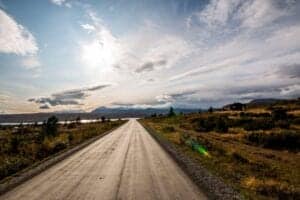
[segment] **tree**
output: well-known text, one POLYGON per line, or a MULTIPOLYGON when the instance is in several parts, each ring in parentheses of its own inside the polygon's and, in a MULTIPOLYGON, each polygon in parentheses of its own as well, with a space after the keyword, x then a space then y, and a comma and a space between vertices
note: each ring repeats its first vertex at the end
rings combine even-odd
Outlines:
POLYGON ((20 151, 18 149, 20 142, 16 136, 14 137, 12 137, 10 142, 11 152, 13 153, 17 153, 20 151))
POLYGON ((158 114, 154 113, 150 116, 153 118, 157 117, 157 115, 158 114))
POLYGON ((43 133, 48 136, 56 136, 57 132, 58 124, 58 118, 55 116, 50 116, 52 117, 48 118, 47 122, 43 124, 43 133))
POLYGON ((176 115, 173 108, 174 107, 170 107, 169 111, 168 116, 171 117, 176 115))
POLYGON ((208 110, 209 113, 212 113, 213 111, 213 107, 210 107, 208 110))
POLYGON ((77 124, 80 124, 81 119, 80 116, 78 116, 75 121, 76 121, 77 124))
POLYGON ((101 122, 105 122, 105 118, 106 120, 105 116, 102 116, 101 118, 101 122))
POLYGON ((38 122, 36 121, 35 121, 33 126, 36 127, 38 126, 38 122))

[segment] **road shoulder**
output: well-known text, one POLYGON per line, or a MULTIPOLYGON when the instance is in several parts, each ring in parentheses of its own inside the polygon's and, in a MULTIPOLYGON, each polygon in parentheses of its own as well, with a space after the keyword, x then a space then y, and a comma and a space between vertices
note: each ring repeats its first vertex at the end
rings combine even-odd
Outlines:
POLYGON ((160 145, 175 161, 200 189, 203 190, 210 199, 234 200, 243 199, 240 195, 230 187, 224 183, 221 179, 211 174, 208 170, 201 166, 192 159, 181 152, 177 150, 173 144, 167 140, 161 137, 150 127, 144 124, 139 122, 147 131, 160 145))

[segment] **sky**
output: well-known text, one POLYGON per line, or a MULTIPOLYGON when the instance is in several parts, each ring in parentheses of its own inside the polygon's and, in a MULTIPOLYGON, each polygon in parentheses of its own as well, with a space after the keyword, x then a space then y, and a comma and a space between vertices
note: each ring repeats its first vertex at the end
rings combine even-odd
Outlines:
POLYGON ((207 108, 211 106, 217 107, 234 102, 245 102, 259 98, 300 98, 300 1, 296 0, 139 0, 25 0, 0 0, 0 113, 60 112, 67 111, 90 111, 98 107, 132 107, 137 108, 156 107, 207 108))

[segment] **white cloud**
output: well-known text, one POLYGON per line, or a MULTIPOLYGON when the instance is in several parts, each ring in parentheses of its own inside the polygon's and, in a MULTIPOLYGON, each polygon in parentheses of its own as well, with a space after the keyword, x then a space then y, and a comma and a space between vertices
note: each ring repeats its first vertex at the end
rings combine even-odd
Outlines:
POLYGON ((42 65, 41 64, 39 60, 36 56, 27 56, 29 57, 25 57, 21 62, 22 66, 23 66, 27 69, 33 69, 38 67, 42 65))
POLYGON ((10 16, 2 10, 0 8, 0 53, 11 53, 19 55, 35 54, 38 50, 38 46, 34 37, 26 28, 20 24, 19 24, 10 16))
POLYGON ((118 40, 111 32, 102 22, 94 12, 90 11, 88 13, 93 24, 84 24, 80 26, 91 34, 93 31, 92 39, 81 43, 81 59, 83 63, 90 67, 96 68, 100 68, 103 70, 108 69, 114 65, 115 65, 119 58, 122 51, 121 45, 118 40))
MULTIPOLYGON (((293 4, 292 1, 286 0, 281 1, 271 0, 213 0, 205 7, 205 9, 195 14, 201 22, 205 23, 211 28, 215 28, 221 26, 230 25, 231 22, 236 27, 240 26, 244 28, 258 28, 267 25, 283 16, 290 14, 290 9, 293 4)), ((191 16, 187 18, 187 26, 190 27, 192 18, 191 16)))
POLYGON ((195 15, 199 16, 200 21, 204 22, 210 26, 221 25, 225 25, 236 10, 238 6, 242 1, 243 0, 212 0, 205 8, 205 9, 195 15))
MULTIPOLYGON (((252 28, 261 27, 272 22, 281 17, 288 14, 288 8, 279 8, 279 6, 277 2, 273 0, 265 0, 263 1, 257 0, 254 1, 245 3, 239 10, 239 17, 242 22, 242 26, 252 28)), ((283 4, 288 3, 287 1, 282 1, 283 4)), ((288 4, 285 5, 288 6, 288 4)))
POLYGON ((300 49, 300 24, 296 25, 293 25, 284 27, 277 30, 268 38, 267 37, 266 42, 268 45, 273 47, 273 49, 285 50, 289 51, 298 49, 299 47, 300 49))
POLYGON ((96 30, 95 26, 94 26, 90 24, 82 24, 81 27, 86 30, 90 33, 96 30))
POLYGON ((65 6, 68 8, 72 8, 72 4, 68 2, 69 3, 65 3, 65 6))
POLYGON ((167 94, 161 94, 163 95, 159 95, 154 98, 159 102, 173 102, 174 101, 173 97, 167 94))
POLYGON ((163 31, 161 27, 149 22, 147 22, 142 26, 134 33, 128 36, 124 37, 120 39, 125 52, 121 60, 120 61, 120 65, 124 66, 128 69, 135 70, 145 63, 151 62, 154 63, 159 60, 164 60, 166 64, 162 65, 156 65, 154 70, 158 70, 166 68, 172 68, 183 59, 185 58, 193 52, 195 47, 189 42, 179 35, 168 32, 163 31))
MULTIPOLYGON (((295 21, 295 14, 292 1, 260 1, 256 0, 236 1, 232 1, 212 0, 203 10, 193 14, 186 19, 186 26, 199 45, 177 71, 173 72, 169 79, 169 89, 175 92, 177 87, 198 89, 199 93, 194 100, 197 104, 202 103, 206 103, 209 105, 222 102, 220 104, 245 98, 262 98, 266 97, 281 98, 285 98, 296 97, 299 92, 299 80, 293 76, 286 76, 276 73, 277 70, 286 71, 286 66, 298 64, 300 59, 300 42, 299 38, 300 32, 300 26, 299 22, 295 21), (239 92, 231 92, 231 90, 239 90, 239 92), (201 86, 197 85, 200 83, 206 83, 201 86)), ((188 104, 189 100, 184 101, 188 104)))
POLYGON ((163 64, 158 64, 153 66, 153 70, 159 70, 163 68, 171 68, 183 59, 193 51, 193 46, 182 37, 162 31, 159 26, 150 21, 145 21, 136 32, 129 35, 125 35, 120 37, 115 37, 107 26, 105 26, 101 18, 99 18, 95 12, 88 11, 88 15, 90 18, 92 23, 81 24, 81 27, 91 33, 92 39, 81 43, 81 60, 87 65, 100 70, 112 68, 117 65, 122 66, 117 69, 126 69, 125 72, 130 73, 135 71, 146 63, 156 63, 163 60, 163 64))
MULTIPOLYGON (((68 8, 72 8, 73 6, 73 4, 66 0, 50 0, 51 2, 52 3, 58 6, 64 6, 68 8)), ((78 3, 77 1, 76 3, 78 3)))
POLYGON ((60 6, 64 4, 63 3, 67 0, 51 0, 51 2, 55 4, 60 6))

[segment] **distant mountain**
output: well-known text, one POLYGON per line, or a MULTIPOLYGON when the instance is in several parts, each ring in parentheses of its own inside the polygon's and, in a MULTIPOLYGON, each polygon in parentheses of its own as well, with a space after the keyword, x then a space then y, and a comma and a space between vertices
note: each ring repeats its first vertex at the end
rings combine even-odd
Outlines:
POLYGON ((224 110, 243 110, 247 108, 256 108, 272 106, 284 106, 291 105, 288 107, 293 108, 300 106, 300 98, 290 99, 281 99, 269 98, 265 98, 263 99, 254 99, 247 103, 234 103, 226 105, 221 108, 224 110))
POLYGON ((263 99, 255 99, 249 102, 248 104, 257 105, 267 105, 275 103, 281 100, 282 99, 267 98, 263 99))
MULTIPOLYGON (((155 113, 158 114, 165 114, 169 112, 169 108, 157 109, 159 108, 144 108, 146 109, 138 108, 128 108, 120 107, 112 108, 104 107, 100 107, 89 113, 86 113, 78 111, 77 113, 66 111, 68 112, 45 113, 39 113, 17 114, 0 114, 0 123, 9 123, 32 122, 38 122, 46 120, 51 116, 54 115, 61 121, 70 120, 75 120, 78 116, 82 119, 94 119, 101 118, 103 115, 107 118, 117 118, 138 117, 142 117, 149 116, 155 113)), ((198 109, 187 109, 179 108, 174 110, 178 113, 187 113, 198 112, 198 109)))
MULTIPOLYGON (((104 107, 100 107, 90 112, 94 114, 96 113, 109 117, 118 117, 116 118, 123 117, 140 117, 149 116, 153 114, 166 114, 169 112, 169 108, 136 108, 116 107, 112 108, 104 107)), ((197 112, 200 110, 198 109, 192 109, 178 108, 174 108, 174 111, 177 113, 188 113, 197 112)))
POLYGON ((58 112, 60 113, 55 112, 53 113, 36 113, 16 114, 0 114, 0 123, 11 123, 30 122, 40 122, 46 120, 51 116, 55 115, 61 121, 70 120, 74 120, 78 117, 80 117, 82 119, 93 119, 100 118, 101 116, 96 114, 88 113, 67 113, 69 112, 64 113, 58 112))

